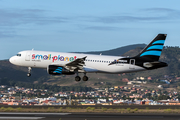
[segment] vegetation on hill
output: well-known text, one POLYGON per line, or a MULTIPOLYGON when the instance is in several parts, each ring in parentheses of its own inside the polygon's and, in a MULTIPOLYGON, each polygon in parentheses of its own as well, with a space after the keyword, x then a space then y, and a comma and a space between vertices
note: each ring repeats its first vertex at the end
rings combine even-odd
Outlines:
POLYGON ((133 44, 135 45, 130 45, 118 48, 104 51, 99 51, 85 52, 82 53, 86 54, 97 54, 100 55, 98 54, 107 55, 119 56, 133 49, 139 48, 143 48, 147 45, 145 44, 133 44))

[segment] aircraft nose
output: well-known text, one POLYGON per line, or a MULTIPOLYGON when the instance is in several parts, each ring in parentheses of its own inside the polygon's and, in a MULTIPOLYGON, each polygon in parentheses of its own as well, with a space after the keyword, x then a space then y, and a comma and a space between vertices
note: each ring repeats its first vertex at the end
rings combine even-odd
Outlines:
POLYGON ((14 64, 16 60, 14 58, 14 56, 10 58, 9 61, 10 63, 14 64))

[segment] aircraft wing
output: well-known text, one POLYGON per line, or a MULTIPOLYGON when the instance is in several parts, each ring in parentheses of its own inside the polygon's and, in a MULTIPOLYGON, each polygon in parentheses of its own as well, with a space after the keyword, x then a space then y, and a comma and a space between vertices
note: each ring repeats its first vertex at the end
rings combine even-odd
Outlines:
POLYGON ((75 60, 66 64, 65 67, 66 68, 70 70, 71 71, 76 71, 74 70, 80 71, 84 71, 83 68, 83 67, 85 64, 85 62, 84 62, 87 56, 86 56, 82 58, 78 58, 75 60))

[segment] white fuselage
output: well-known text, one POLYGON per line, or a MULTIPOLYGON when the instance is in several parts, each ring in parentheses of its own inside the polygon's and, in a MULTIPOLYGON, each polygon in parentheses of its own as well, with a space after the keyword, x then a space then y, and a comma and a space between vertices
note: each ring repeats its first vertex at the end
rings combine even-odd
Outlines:
POLYGON ((120 73, 133 72, 145 70, 147 70, 142 67, 134 65, 136 61, 132 59, 133 63, 126 63, 127 61, 116 62, 118 64, 108 65, 112 62, 119 59, 120 58, 125 58, 123 57, 115 56, 97 55, 84 54, 74 53, 68 53, 56 52, 42 51, 38 51, 30 50, 28 51, 23 51, 18 53, 17 56, 15 56, 11 57, 9 61, 13 64, 20 66, 28 67, 41 68, 48 69, 46 68, 50 65, 56 65, 63 66, 73 61, 78 58, 81 58, 86 57, 85 64, 83 67, 83 70, 87 72, 106 73, 120 73))

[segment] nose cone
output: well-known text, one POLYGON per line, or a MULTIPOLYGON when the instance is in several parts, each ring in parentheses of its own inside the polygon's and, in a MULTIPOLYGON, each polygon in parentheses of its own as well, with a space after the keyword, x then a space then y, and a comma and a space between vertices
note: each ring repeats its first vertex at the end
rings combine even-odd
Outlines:
POLYGON ((9 61, 10 63, 15 64, 16 60, 15 60, 14 56, 10 58, 9 61))
POLYGON ((12 63, 12 56, 9 60, 10 63, 12 63))

